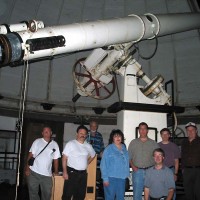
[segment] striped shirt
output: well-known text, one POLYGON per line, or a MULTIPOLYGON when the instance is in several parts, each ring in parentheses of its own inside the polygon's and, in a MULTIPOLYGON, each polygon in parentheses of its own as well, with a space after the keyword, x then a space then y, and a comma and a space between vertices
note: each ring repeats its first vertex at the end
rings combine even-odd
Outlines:
POLYGON ((96 154, 100 154, 104 149, 104 144, 102 134, 98 132, 96 132, 94 136, 92 135, 90 131, 89 130, 87 138, 87 142, 91 144, 96 153, 96 154))

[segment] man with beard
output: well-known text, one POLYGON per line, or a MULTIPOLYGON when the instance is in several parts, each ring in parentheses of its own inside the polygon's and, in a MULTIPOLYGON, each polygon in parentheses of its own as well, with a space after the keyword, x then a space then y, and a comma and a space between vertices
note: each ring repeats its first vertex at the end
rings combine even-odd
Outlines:
POLYGON ((104 151, 104 143, 102 135, 98 130, 98 123, 96 121, 92 120, 91 122, 90 120, 90 129, 87 136, 87 141, 90 145, 91 144, 97 155, 97 161, 96 176, 97 186, 99 195, 103 194, 102 193, 103 188, 101 176, 100 165, 101 160, 103 151, 104 151))
POLYGON ((95 121, 91 121, 90 124, 90 130, 89 130, 87 138, 87 142, 91 144, 96 153, 99 158, 101 158, 103 150, 104 150, 104 145, 103 138, 101 133, 97 131, 98 129, 98 123, 95 121))

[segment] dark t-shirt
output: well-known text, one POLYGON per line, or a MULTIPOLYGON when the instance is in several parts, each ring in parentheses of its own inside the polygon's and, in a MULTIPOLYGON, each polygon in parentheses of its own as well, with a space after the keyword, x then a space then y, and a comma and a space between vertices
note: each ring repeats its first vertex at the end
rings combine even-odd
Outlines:
POLYGON ((183 140, 181 147, 181 162, 183 167, 186 166, 200 166, 200 138, 198 137, 191 142, 186 138, 187 139, 183 140))
POLYGON ((165 166, 169 167, 174 166, 175 166, 175 159, 179 159, 180 157, 180 152, 179 148, 175 143, 171 142, 167 143, 169 144, 164 144, 161 142, 157 143, 159 144, 160 148, 164 150, 165 154, 164 162, 165 166))

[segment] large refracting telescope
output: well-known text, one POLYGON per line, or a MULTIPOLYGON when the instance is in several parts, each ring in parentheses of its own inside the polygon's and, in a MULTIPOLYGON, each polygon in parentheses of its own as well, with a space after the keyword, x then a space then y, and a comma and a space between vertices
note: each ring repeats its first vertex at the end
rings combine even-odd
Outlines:
POLYGON ((118 18, 107 20, 103 20, 91 22, 76 23, 68 25, 63 25, 48 27, 44 27, 43 22, 32 20, 26 25, 26 23, 14 25, 4 25, 0 26, 0 67, 10 65, 12 66, 25 60, 33 60, 57 55, 66 53, 98 48, 116 44, 122 44, 131 42, 135 43, 142 40, 166 35, 190 30, 200 28, 200 14, 196 13, 163 14, 154 15, 149 13, 144 15, 135 15, 133 14, 123 18, 118 18))

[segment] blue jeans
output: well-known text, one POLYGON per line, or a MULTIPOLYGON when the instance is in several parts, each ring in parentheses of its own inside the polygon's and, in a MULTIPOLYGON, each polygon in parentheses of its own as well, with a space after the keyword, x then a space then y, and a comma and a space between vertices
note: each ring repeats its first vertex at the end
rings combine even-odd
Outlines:
MULTIPOLYGON (((176 200, 176 187, 174 190, 173 200, 176 200)), ((170 168, 172 171, 174 175, 175 169, 175 167, 171 167, 173 168, 170 168)))
POLYGON ((142 200, 142 195, 144 187, 145 171, 144 169, 138 169, 137 171, 133 172, 132 171, 132 176, 133 192, 133 199, 136 200, 142 200))
POLYGON ((125 179, 109 177, 109 186, 105 187, 104 185, 104 192, 105 200, 122 200, 124 199, 125 191, 125 179))

